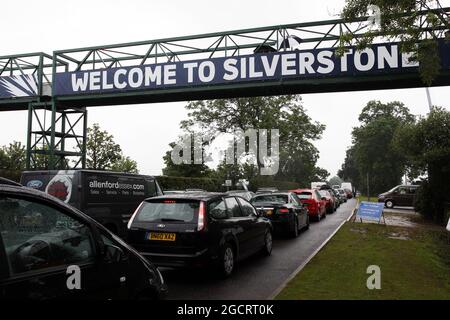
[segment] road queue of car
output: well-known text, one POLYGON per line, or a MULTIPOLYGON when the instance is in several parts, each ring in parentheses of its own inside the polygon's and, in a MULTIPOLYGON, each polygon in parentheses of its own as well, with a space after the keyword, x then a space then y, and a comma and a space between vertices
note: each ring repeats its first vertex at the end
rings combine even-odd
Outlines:
POLYGON ((30 209, 29 205, 10 205, 9 198, 0 214, 0 265, 5 266, 0 273, 0 287, 12 298, 24 297, 33 299, 66 298, 126 299, 135 298, 160 298, 166 296, 167 288, 158 267, 200 267, 225 279, 232 274, 238 261, 258 253, 270 256, 272 249, 273 231, 296 238, 302 229, 308 229, 310 218, 307 201, 302 201, 295 192, 280 192, 273 187, 253 195, 251 202, 246 200, 251 195, 246 192, 210 193, 203 190, 187 190, 151 197, 142 201, 128 222, 126 243, 98 222, 67 204, 45 193, 25 187, 8 180, 0 179, 0 208, 4 197, 5 188, 16 188, 17 193, 31 193, 37 202, 58 210, 57 218, 49 218, 42 210, 30 209), (83 276, 79 291, 73 291, 68 287, 69 267, 79 266, 83 276), (16 272, 26 273, 26 277, 21 274, 20 278, 27 279, 18 287, 8 285, 16 282, 16 272), (28 290, 33 281, 39 281, 43 284, 38 291, 28 290), (19 235, 14 243, 8 237, 14 234, 19 235), (47 269, 58 266, 53 274, 47 269), (69 257, 64 258, 66 250, 69 257))

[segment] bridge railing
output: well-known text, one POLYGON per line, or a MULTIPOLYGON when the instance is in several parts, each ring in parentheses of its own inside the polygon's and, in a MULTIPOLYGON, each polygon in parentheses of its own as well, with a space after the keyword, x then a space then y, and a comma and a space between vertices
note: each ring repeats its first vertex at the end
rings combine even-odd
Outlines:
MULTIPOLYGON (((136 65, 205 59, 216 57, 227 57, 244 55, 256 52, 279 51, 298 49, 333 48, 339 45, 343 34, 351 34, 354 45, 358 45, 358 40, 371 28, 370 17, 366 16, 350 21, 339 19, 272 26, 203 34, 135 42, 88 47, 54 51, 54 61, 64 61, 68 63, 69 67, 68 71, 93 70, 136 65)), ((430 27, 427 23, 426 16, 431 10, 418 11, 417 15, 424 18, 416 20, 424 38, 428 36, 443 37, 444 28, 430 27)), ((384 35, 375 31, 375 42, 381 41, 384 35)), ((59 68, 55 65, 54 72, 63 72, 68 70, 63 67, 59 68)), ((441 8, 446 12, 450 12, 450 8, 441 8)))
POLYGON ((33 101, 38 102, 45 96, 51 96, 51 92, 53 73, 52 71, 54 66, 63 66, 68 69, 68 63, 64 61, 56 61, 56 64, 53 63, 53 56, 42 52, 37 52, 33 53, 19 54, 14 55, 0 56, 0 110, 5 110, 24 109, 28 107, 28 103, 33 101))

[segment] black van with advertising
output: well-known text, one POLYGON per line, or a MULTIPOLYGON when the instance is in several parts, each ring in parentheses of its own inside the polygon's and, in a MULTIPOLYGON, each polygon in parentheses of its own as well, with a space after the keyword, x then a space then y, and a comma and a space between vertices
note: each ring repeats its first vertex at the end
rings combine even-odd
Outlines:
POLYGON ((122 237, 126 236, 126 225, 129 219, 138 206, 143 200, 155 196, 163 194, 154 176, 141 175, 108 171, 81 170, 66 170, 26 171, 22 173, 21 182, 23 186, 39 190, 51 195, 76 208, 95 219, 106 227, 111 231, 122 237))

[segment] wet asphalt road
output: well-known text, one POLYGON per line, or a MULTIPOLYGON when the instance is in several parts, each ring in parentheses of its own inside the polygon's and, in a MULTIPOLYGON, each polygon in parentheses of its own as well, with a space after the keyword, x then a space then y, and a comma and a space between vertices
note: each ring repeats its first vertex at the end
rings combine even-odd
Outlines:
POLYGON ((275 236, 272 255, 268 257, 256 255, 239 263, 233 275, 229 279, 220 280, 213 276, 201 271, 194 271, 171 269, 165 269, 161 270, 169 288, 168 299, 199 300, 215 299, 220 300, 259 300, 268 299, 276 289, 285 282, 289 277, 338 227, 341 223, 349 217, 356 204, 356 200, 352 199, 340 206, 335 213, 327 215, 326 219, 311 223, 310 229, 303 232, 295 239, 291 239, 275 236))

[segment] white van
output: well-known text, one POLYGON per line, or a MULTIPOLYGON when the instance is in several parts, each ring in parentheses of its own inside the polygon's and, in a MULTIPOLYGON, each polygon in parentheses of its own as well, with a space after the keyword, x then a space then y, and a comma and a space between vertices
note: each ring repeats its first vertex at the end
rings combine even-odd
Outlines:
POLYGON ((327 182, 311 182, 311 189, 320 189, 323 185, 327 185, 327 182))

